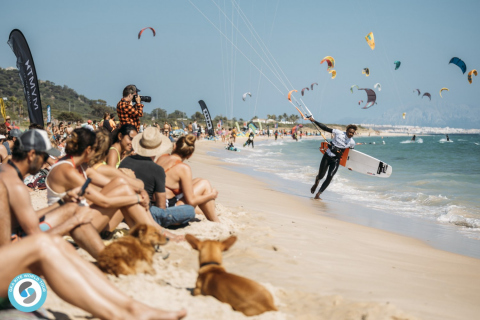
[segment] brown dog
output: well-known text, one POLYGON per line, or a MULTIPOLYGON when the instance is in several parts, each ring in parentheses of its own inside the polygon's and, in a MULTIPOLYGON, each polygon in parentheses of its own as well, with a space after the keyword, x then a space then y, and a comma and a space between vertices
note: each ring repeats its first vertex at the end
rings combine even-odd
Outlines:
POLYGON ((120 274, 128 275, 129 274, 144 273, 155 274, 155 270, 152 266, 153 260, 153 256, 159 246, 167 243, 166 237, 162 235, 155 227, 144 224, 140 224, 131 229, 129 235, 120 238, 105 248, 99 255, 98 262, 98 266, 103 272, 113 274, 117 276, 120 274))
POLYGON ((188 234, 184 237, 190 244, 192 248, 199 251, 199 259, 200 265, 199 274, 196 283, 196 287, 193 292, 194 295, 210 295, 223 302, 230 304, 234 310, 240 311, 248 316, 257 315, 267 311, 276 311, 272 296, 268 290, 258 283, 252 280, 232 274, 226 272, 222 264, 222 251, 226 251, 233 245, 237 238, 232 236, 222 242, 209 240, 201 241, 192 235, 188 234))

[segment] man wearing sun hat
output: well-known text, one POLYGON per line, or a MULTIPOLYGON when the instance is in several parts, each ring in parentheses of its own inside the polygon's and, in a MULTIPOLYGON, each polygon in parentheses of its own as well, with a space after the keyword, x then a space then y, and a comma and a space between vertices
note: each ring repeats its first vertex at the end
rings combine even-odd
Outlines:
POLYGON ((51 145, 47 132, 43 130, 32 129, 22 134, 16 141, 12 150, 12 159, 0 169, 0 221, 9 222, 0 224, 0 246, 7 243, 16 238, 37 233, 51 229, 52 234, 64 235, 70 232, 76 243, 88 252, 93 255, 104 247, 103 243, 95 228, 90 223, 93 217, 92 208, 78 206, 78 194, 80 187, 70 191, 55 204, 37 211, 32 207, 29 189, 24 185, 23 178, 29 174, 36 174, 50 156, 59 156, 60 152, 51 145))
MULTIPOLYGON (((156 128, 152 127, 147 127, 144 132, 138 134, 134 137, 132 142, 133 148, 136 154, 125 158, 121 163, 119 168, 128 168, 135 172, 136 177, 144 182, 144 187, 150 198, 150 212, 157 223, 164 227, 175 225, 182 225, 187 223, 195 217, 195 212, 193 207, 189 205, 185 205, 168 208, 166 208, 165 180, 166 176, 163 168, 155 163, 154 160, 157 156, 171 152, 173 148, 171 141, 156 128)), ((166 234, 168 238, 170 234, 166 234)))

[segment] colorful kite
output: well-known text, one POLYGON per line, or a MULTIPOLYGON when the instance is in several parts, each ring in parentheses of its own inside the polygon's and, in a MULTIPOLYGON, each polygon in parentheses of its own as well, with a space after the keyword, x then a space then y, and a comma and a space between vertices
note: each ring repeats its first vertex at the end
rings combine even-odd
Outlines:
POLYGON ((330 79, 335 79, 337 72, 335 70, 331 70, 328 72, 332 74, 332 78, 330 79))
POLYGON ((155 30, 151 27, 147 27, 145 28, 144 28, 140 31, 138 35, 138 39, 140 39, 142 34, 144 31, 144 30, 148 29, 152 30, 153 34, 154 37, 156 34, 155 30))
POLYGON ((359 88, 358 85, 354 85, 352 86, 351 86, 350 90, 353 95, 353 88, 356 87, 358 91, 359 88))
POLYGON ((357 90, 363 90, 367 93, 368 99, 366 104, 363 108, 363 109, 367 109, 374 105, 376 102, 376 93, 371 89, 360 88, 357 90))
POLYGON ((375 45, 374 36, 372 32, 370 32, 365 38, 368 44, 373 51, 375 47, 375 45))
POLYGON ((449 89, 447 88, 442 88, 439 93, 441 97, 442 98, 443 98, 442 95, 442 91, 446 91, 444 90, 449 91, 449 89))
POLYGON ((335 64, 335 62, 334 58, 330 56, 326 56, 325 58, 321 60, 320 64, 323 64, 323 62, 327 62, 328 65, 327 70, 328 71, 333 68, 334 68, 335 64))
POLYGON ((289 92, 287 97, 290 102, 293 102, 291 100, 291 96, 293 92, 298 92, 298 91, 294 89, 295 90, 292 90, 289 92))
POLYGON ((369 68, 365 68, 362 70, 362 74, 364 74, 368 77, 370 74, 369 68))
POLYGON ((478 76, 476 75, 478 75, 477 70, 474 69, 472 70, 468 73, 468 80, 471 85, 473 79, 471 78, 473 78, 472 75, 478 76))

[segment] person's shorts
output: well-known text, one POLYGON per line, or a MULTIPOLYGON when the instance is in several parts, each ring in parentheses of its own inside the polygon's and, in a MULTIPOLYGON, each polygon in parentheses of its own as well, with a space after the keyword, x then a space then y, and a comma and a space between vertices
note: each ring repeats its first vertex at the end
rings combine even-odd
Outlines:
MULTIPOLYGON (((19 226, 11 236, 11 242, 15 242, 19 240, 21 238, 27 236, 27 235, 22 228, 22 227, 19 226)), ((45 232, 53 228, 52 227, 49 223, 48 224, 45 220, 45 216, 44 216, 39 219, 39 226, 41 230, 41 231, 45 232)))
POLYGON ((195 217, 195 211, 193 207, 189 205, 183 205, 171 207, 164 209, 151 205, 150 208, 150 212, 152 216, 157 223, 163 227, 167 227, 175 225, 185 225, 195 217))

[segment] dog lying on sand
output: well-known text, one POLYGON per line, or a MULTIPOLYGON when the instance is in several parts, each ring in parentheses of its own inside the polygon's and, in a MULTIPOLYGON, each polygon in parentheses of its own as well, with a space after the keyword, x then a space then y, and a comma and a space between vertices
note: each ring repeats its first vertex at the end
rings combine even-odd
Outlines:
POLYGON ((252 280, 232 274, 228 273, 222 265, 222 251, 226 251, 233 245, 237 238, 232 236, 222 242, 209 240, 201 241, 192 235, 188 234, 184 237, 194 249, 199 251, 199 258, 200 266, 199 273, 193 295, 210 295, 223 302, 230 304, 233 309, 241 312, 248 316, 257 315, 267 311, 276 311, 272 296, 268 290, 258 283, 252 280))
POLYGON ((127 275, 131 274, 142 273, 156 274, 152 266, 153 260, 153 256, 159 246, 167 243, 166 237, 162 235, 155 227, 144 224, 140 224, 132 228, 127 236, 120 238, 109 245, 99 254, 97 265, 103 272, 113 274, 117 276, 121 274, 127 275))

